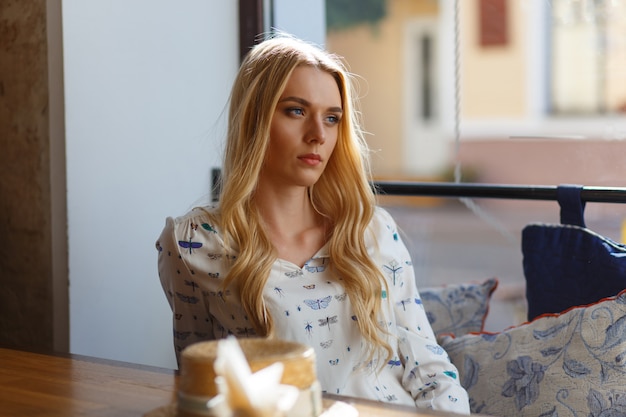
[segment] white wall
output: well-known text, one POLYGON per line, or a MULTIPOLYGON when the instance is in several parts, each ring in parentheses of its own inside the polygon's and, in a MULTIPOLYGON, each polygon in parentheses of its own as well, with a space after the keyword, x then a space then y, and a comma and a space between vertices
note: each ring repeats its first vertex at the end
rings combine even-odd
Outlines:
POLYGON ((66 135, 70 295, 70 352, 164 367, 175 367, 172 343, 171 313, 157 276, 155 243, 167 216, 182 214, 209 191, 210 169, 219 165, 225 121, 223 111, 238 64, 238 18, 236 1, 194 0, 175 2, 164 0, 115 0, 99 1, 65 0, 63 6, 66 135))
MULTIPOLYGON (((180 215, 199 202, 209 200, 210 169, 219 166, 226 123, 225 107, 230 87, 238 66, 238 10, 236 1, 194 0, 175 2, 164 0, 109 0, 105 2, 66 0, 62 2, 65 91, 68 232, 70 288, 70 349, 72 353, 166 367, 176 367, 172 344, 171 312, 158 280, 155 243, 167 216, 180 215)), ((324 0, 276 0, 274 26, 322 45, 325 38, 324 0)))
POLYGON ((325 0, 273 0, 274 11, 273 12, 273 27, 282 31, 290 33, 298 37, 321 46, 325 45, 326 31, 325 0))

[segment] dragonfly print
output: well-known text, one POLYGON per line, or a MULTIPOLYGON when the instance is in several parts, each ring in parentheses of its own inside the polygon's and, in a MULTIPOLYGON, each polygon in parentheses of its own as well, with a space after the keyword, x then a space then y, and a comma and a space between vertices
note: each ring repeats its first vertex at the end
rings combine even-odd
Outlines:
POLYGON ((406 305, 411 303, 411 298, 406 298, 408 299, 402 300, 396 303, 397 305, 401 305, 404 311, 406 311, 406 305))
POLYGON ((397 357, 393 359, 388 361, 388 365, 392 368, 396 366, 401 366, 402 364, 402 363, 397 357))
POLYGON ((388 272, 391 276, 393 281, 393 285, 395 286, 397 282, 397 278, 398 278, 403 269, 403 267, 398 264, 395 260, 394 260, 389 263, 389 265, 385 265, 383 266, 388 272))
POLYGON ((219 298, 221 301, 225 303, 226 301, 226 296, 229 296, 230 294, 230 290, 226 290, 224 291, 221 290, 217 291, 210 291, 209 293, 211 296, 219 298))
POLYGON ((306 322, 305 329, 306 332, 309 337, 312 335, 313 329, 313 324, 312 326, 311 322, 306 322))
POLYGON ((183 302, 193 304, 195 304, 199 302, 199 300, 197 297, 193 296, 188 296, 184 294, 177 292, 176 293, 177 297, 183 302))
POLYGON ((185 249, 189 249, 189 254, 192 254, 193 249, 197 249, 203 246, 204 245, 200 242, 194 242, 191 238, 187 241, 181 240, 178 241, 179 246, 185 249))
POLYGON ((330 328, 331 324, 336 324, 337 322, 337 316, 335 315, 331 317, 327 317, 323 319, 318 319, 318 322, 320 327, 327 326, 330 331, 330 328))

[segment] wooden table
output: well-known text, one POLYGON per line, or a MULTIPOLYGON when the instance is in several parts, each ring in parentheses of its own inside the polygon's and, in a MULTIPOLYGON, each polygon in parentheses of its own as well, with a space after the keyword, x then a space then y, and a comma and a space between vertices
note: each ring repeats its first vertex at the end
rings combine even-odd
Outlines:
MULTIPOLYGON (((58 417, 88 416, 108 417, 143 416, 175 402, 177 373, 172 370, 74 355, 50 355, 0 348, 0 415, 5 416, 33 416, 58 417)), ((443 413, 418 413, 412 408, 393 406, 376 402, 327 395, 324 399, 326 404, 339 399, 358 408, 360 417, 399 417, 456 416, 443 413)))

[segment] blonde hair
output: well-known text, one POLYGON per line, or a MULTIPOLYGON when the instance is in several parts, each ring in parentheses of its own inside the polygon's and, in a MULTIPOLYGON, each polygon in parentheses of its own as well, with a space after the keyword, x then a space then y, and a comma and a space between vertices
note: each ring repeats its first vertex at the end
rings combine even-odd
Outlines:
POLYGON ((379 350, 386 351, 387 360, 393 354, 386 340, 387 332, 379 320, 382 307, 382 292, 387 289, 384 277, 367 252, 365 233, 374 213, 376 200, 369 182, 368 149, 360 127, 350 75, 339 58, 303 41, 282 35, 264 41, 254 47, 246 56, 235 79, 230 98, 229 119, 218 215, 215 219, 222 233, 227 249, 238 253, 225 280, 224 285, 235 289, 248 316, 259 335, 267 336, 272 334, 273 322, 266 310, 262 296, 271 268, 277 257, 275 250, 262 225, 260 215, 253 202, 257 181, 268 149, 270 125, 277 103, 293 70, 299 66, 311 66, 330 73, 336 80, 341 96, 344 117, 340 121, 337 143, 324 172, 316 184, 308 190, 314 208, 330 222, 329 252, 333 271, 341 278, 354 310, 361 333, 369 343, 367 354, 371 360, 379 350))

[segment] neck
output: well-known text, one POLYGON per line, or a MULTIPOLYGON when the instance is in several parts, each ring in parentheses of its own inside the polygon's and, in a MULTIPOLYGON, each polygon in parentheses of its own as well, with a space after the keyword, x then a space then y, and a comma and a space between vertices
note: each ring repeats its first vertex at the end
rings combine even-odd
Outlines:
POLYGON ((271 188, 258 187, 255 196, 255 201, 264 224, 265 230, 276 251, 277 256, 281 259, 289 261, 301 267, 323 246, 327 239, 327 224, 323 216, 315 211, 308 195, 306 187, 271 188))
POLYGON ((293 187, 286 189, 278 189, 259 186, 256 191, 254 199, 263 220, 267 227, 279 232, 292 230, 293 232, 319 224, 321 217, 314 209, 308 195, 308 190, 304 187, 293 187))

